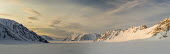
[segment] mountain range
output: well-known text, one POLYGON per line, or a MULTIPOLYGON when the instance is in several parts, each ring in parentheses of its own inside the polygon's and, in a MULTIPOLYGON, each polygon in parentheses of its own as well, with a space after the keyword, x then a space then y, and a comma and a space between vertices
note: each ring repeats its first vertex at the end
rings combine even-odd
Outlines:
POLYGON ((160 39, 165 38, 169 36, 170 36, 170 30, 169 32, 170 26, 170 18, 165 18, 165 19, 161 21, 157 24, 153 26, 149 27, 148 27, 145 25, 138 26, 134 27, 130 27, 130 28, 124 30, 120 29, 108 31, 104 32, 106 33, 98 34, 94 33, 90 34, 74 34, 64 39, 64 41, 80 41, 87 40, 98 41, 113 42, 120 42, 132 40, 144 39, 153 38, 160 39))
MULTIPOLYGON (((130 27, 130 28, 124 30, 122 29, 113 30, 107 31, 104 33, 99 34, 95 33, 85 34, 74 34, 64 39, 63 41, 87 41, 85 40, 97 41, 114 42, 120 42, 132 40, 145 39, 154 39, 152 38, 157 39, 168 38, 166 37, 170 36, 170 31, 169 33, 170 25, 170 18, 165 18, 165 19, 161 21, 157 24, 153 26, 149 27, 148 27, 145 25, 138 26, 134 27, 130 27)), ((36 34, 35 32, 31 31, 25 27, 21 24, 17 22, 13 21, 15 20, 4 19, 0 18, 0 39, 3 40, 11 40, 24 41, 39 42, 48 43, 47 39, 50 40, 51 40, 53 39, 47 36, 41 36, 36 34)))
POLYGON ((17 22, 13 21, 15 20, 4 19, 0 18, 0 40, 15 40, 20 41, 35 42, 39 42, 48 43, 48 41, 43 38, 35 33, 36 32, 31 31, 25 27, 21 24, 17 22))

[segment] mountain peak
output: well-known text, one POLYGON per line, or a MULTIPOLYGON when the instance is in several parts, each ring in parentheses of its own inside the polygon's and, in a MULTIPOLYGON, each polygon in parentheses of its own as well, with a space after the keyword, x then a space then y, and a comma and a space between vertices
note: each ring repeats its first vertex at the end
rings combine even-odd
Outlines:
MULTIPOLYGON (((147 26, 145 25, 138 26, 132 27, 129 28, 124 30, 120 29, 115 30, 107 31, 104 33, 97 35, 96 36, 94 40, 95 41, 99 41, 114 42, 120 42, 132 40, 141 39, 145 39, 153 37, 158 38, 166 37, 170 36, 170 30, 169 32, 170 26, 170 16, 169 18, 165 18, 165 19, 161 21, 157 24, 151 27, 147 28, 147 26)), ((88 37, 87 39, 85 34, 84 36, 78 36, 79 37, 82 39, 82 37, 85 37, 88 41, 90 38, 94 38, 95 35, 87 35, 88 37), (91 37, 92 36, 94 37, 91 37)), ((75 36, 77 37, 77 35, 75 36)))
POLYGON ((165 30, 169 27, 170 27, 170 17, 168 18, 166 18, 158 23, 154 29, 152 33, 153 34, 155 34, 165 30))
POLYGON ((170 24, 170 17, 168 18, 166 18, 158 23, 158 25, 170 24))
POLYGON ((125 30, 129 31, 136 32, 136 31, 146 29, 148 27, 145 25, 140 25, 142 26, 131 27, 125 30))
POLYGON ((5 19, 0 18, 0 39, 9 40, 13 40, 24 41, 28 41, 41 42, 48 43, 48 41, 44 39, 35 33, 36 32, 31 31, 25 27, 21 24, 20 24, 17 22, 13 20, 5 19))

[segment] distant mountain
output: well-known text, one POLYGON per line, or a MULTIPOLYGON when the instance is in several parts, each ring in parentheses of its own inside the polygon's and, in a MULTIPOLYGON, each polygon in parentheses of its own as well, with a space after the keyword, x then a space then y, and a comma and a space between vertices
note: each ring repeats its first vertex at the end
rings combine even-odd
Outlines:
POLYGON ((94 40, 98 38, 99 36, 100 38, 100 34, 92 33, 90 34, 74 34, 64 39, 64 41, 79 41, 90 40, 94 40))
POLYGON ((154 38, 158 39, 165 38, 169 36, 170 36, 169 27, 170 29, 170 18, 167 18, 163 20, 157 24, 149 28, 146 27, 148 26, 142 25, 144 26, 132 27, 125 30, 120 30, 122 29, 117 30, 109 31, 103 34, 100 35, 102 36, 93 41, 102 41, 115 42, 119 42, 132 40, 141 39, 154 38))
POLYGON ((34 32, 29 30, 21 24, 18 23, 12 20, 6 19, 4 19, 0 18, 0 40, 11 40, 26 41, 39 42, 48 43, 48 41, 38 35, 34 32))
POLYGON ((83 35, 79 34, 75 34, 71 36, 66 38, 65 41, 71 40, 74 41, 91 40, 98 41, 115 42, 120 42, 132 40, 143 39, 149 39, 147 38, 152 39, 160 39, 165 38, 169 36, 170 36, 170 31, 169 33, 170 25, 170 18, 167 18, 163 20, 157 24, 151 27, 147 28, 148 27, 144 25, 135 27, 131 27, 127 29, 124 30, 120 29, 108 31, 102 34, 85 34, 83 35))
POLYGON ((117 29, 119 30, 108 31, 103 34, 100 35, 102 36, 98 38, 94 41, 104 41, 106 40, 109 41, 107 40, 112 41, 118 42, 116 41, 120 42, 118 41, 122 42, 120 41, 125 41, 139 39, 145 39, 151 37, 150 34, 147 33, 150 32, 150 28, 148 31, 147 26, 143 25, 143 26, 132 27, 125 30, 117 29))
POLYGON ((167 18, 161 21, 161 22, 154 26, 153 25, 154 29, 150 32, 149 33, 149 34, 153 34, 152 37, 153 38, 159 39, 166 38, 170 36, 170 30, 169 32, 170 26, 170 18, 167 18))
POLYGON ((41 37, 47 40, 55 40, 53 38, 46 35, 41 35, 41 37))

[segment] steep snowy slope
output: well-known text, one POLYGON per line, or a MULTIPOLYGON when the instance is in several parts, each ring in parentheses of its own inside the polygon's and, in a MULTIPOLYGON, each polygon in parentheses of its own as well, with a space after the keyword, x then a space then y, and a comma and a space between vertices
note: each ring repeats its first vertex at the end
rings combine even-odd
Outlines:
POLYGON ((63 41, 75 41, 75 38, 78 42, 79 41, 82 35, 83 34, 74 34, 70 36, 65 38, 63 41))
POLYGON ((169 29, 170 23, 170 18, 167 18, 163 20, 159 23, 149 28, 148 28, 145 26, 132 27, 125 30, 119 30, 121 29, 117 30, 109 31, 103 34, 100 35, 102 36, 98 38, 94 41, 100 41, 115 42, 119 42, 132 40, 141 39, 153 38, 153 37, 158 39, 159 38, 164 38, 170 35, 169 29))
POLYGON ((157 24, 151 27, 147 28, 148 27, 144 25, 135 27, 131 27, 127 29, 123 30, 119 29, 105 32, 106 33, 100 34, 75 34, 71 36, 66 38, 64 41, 75 41, 90 40, 98 41, 113 42, 120 42, 132 40, 143 39, 148 39, 146 38, 154 39, 158 39, 165 38, 169 36, 170 36, 170 31, 169 33, 170 25, 170 18, 166 18, 157 24))
POLYGON ((170 30, 169 32, 170 26, 170 18, 166 18, 166 19, 162 21, 158 24, 157 25, 155 29, 151 32, 149 33, 155 34, 151 37, 154 38, 158 39, 167 38, 167 37, 170 38, 168 36, 170 36, 170 30))
POLYGON ((90 34, 85 34, 82 38, 81 36, 81 40, 94 40, 98 38, 99 36, 100 38, 100 34, 92 33, 90 34))
POLYGON ((100 38, 100 34, 92 33, 90 34, 74 34, 64 39, 64 41, 79 41, 90 40, 94 40, 98 38, 99 36, 100 38))
POLYGON ((4 19, 0 18, 0 39, 7 40, 14 40, 23 41, 27 41, 42 42, 47 43, 49 42, 38 35, 34 32, 29 30, 21 24, 18 23, 12 20, 6 19, 4 19))

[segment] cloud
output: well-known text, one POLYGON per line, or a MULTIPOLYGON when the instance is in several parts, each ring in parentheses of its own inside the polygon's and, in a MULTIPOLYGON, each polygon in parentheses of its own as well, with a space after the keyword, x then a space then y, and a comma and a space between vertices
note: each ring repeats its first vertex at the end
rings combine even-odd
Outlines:
POLYGON ((10 14, 0 13, 0 15, 5 16, 14 16, 10 14))
POLYGON ((30 29, 35 31, 36 32, 40 35, 44 35, 55 36, 69 36, 75 32, 73 32, 65 31, 57 28, 53 29, 54 28, 30 28, 30 29))
POLYGON ((21 5, 22 1, 23 0, 6 0, 9 1, 14 4, 19 5, 21 5))
POLYGON ((80 25, 82 24, 76 23, 69 23, 68 25, 64 26, 64 28, 73 29, 83 29, 84 26, 80 25))
MULTIPOLYGON (((111 30, 131 27, 131 26, 146 25, 152 25, 158 21, 155 20, 159 20, 160 13, 161 14, 165 13, 169 14, 169 6, 170 4, 167 4, 170 2, 166 2, 169 0, 162 2, 153 2, 156 0, 111 0, 94 0, 91 2, 88 0, 83 0, 87 2, 78 1, 80 2, 78 4, 82 5, 84 7, 89 6, 87 7, 93 8, 94 12, 95 11, 99 9, 103 11, 96 12, 97 14, 95 15, 87 11, 89 9, 84 9, 83 10, 80 14, 83 13, 84 10, 87 12, 88 12, 87 15, 91 15, 90 17, 82 16, 79 17, 80 20, 76 20, 79 22, 75 22, 73 23, 78 23, 77 26, 79 28, 75 29, 69 29, 71 30, 75 30, 83 32, 102 32, 106 30, 111 30), (147 20, 149 19, 155 19, 153 20, 147 20), (158 17, 153 17, 153 16, 157 16, 158 17), (84 28, 88 28, 89 29, 84 29, 84 28), (95 2, 93 1, 97 1, 98 2, 95 2), (121 4, 118 4, 119 3, 121 4), (110 7, 111 6, 113 7, 110 7), (87 19, 84 19, 85 18, 87 19)), ((72 25, 69 19, 66 18, 65 21, 69 21, 70 22, 66 24, 72 25)), ((64 28, 70 28, 68 27, 75 28, 77 27, 68 26, 64 25, 67 26, 64 28)), ((73 17, 73 18, 70 19, 78 19, 73 17)), ((163 18, 165 17, 160 17, 163 18)), ((76 14, 75 16, 77 16, 76 14)))
POLYGON ((61 21, 63 20, 52 20, 49 24, 49 26, 54 27, 60 28, 58 27, 62 28, 73 29, 79 29, 84 26, 81 26, 81 24, 77 23, 66 23, 61 21))
POLYGON ((107 14, 111 14, 123 11, 124 10, 132 8, 138 5, 144 1, 137 0, 133 0, 135 1, 129 1, 124 4, 121 5, 115 9, 112 10, 108 12, 105 13, 107 14))
POLYGON ((34 17, 26 17, 29 19, 34 20, 38 20, 38 18, 34 17))
POLYGON ((92 0, 94 1, 92 3, 89 1, 93 1, 91 0, 83 0, 86 2, 82 2, 85 4, 80 3, 83 1, 78 1, 81 2, 77 4, 80 4, 85 8, 81 8, 80 13, 76 14, 75 15, 75 11, 72 15, 68 14, 64 15, 68 17, 63 17, 63 20, 61 20, 51 23, 50 26, 57 28, 58 28, 69 31, 78 32, 84 33, 93 32, 102 32, 109 29, 113 29, 114 24, 121 23, 125 23, 122 21, 126 21, 124 20, 119 20, 123 18, 121 18, 117 20, 116 17, 119 18, 118 16, 111 16, 111 14, 112 14, 123 11, 127 9, 133 8, 133 7, 137 6, 139 1, 135 0, 129 1, 130 0, 126 1, 122 1, 118 0, 114 1, 96 0, 92 0), (97 9, 103 10, 105 11, 97 11, 95 10, 99 10, 97 9), (89 12, 91 11, 96 11, 94 14, 94 12, 89 12), (112 4, 115 3, 117 4, 112 4), (99 6, 101 7, 98 7, 99 6), (96 13, 98 14, 95 14, 96 13), (108 14, 105 14, 106 13, 108 14))
POLYGON ((34 10, 30 8, 23 8, 23 9, 25 12, 35 16, 41 16, 41 12, 40 14, 39 12, 34 10))
POLYGON ((29 23, 33 23, 31 22, 26 22, 29 23))
POLYGON ((79 23, 75 22, 65 22, 65 20, 52 20, 49 22, 49 26, 55 28, 55 29, 59 29, 65 31, 73 32, 80 33, 84 33, 82 32, 88 28, 85 28, 85 26, 79 23))
POLYGON ((54 27, 61 23, 61 21, 59 20, 54 20, 50 21, 49 25, 50 27, 54 27))
MULTIPOLYGON (((169 0, 63 0, 60 2, 61 0, 34 0, 36 1, 23 0, 23 3, 26 5, 21 7, 22 8, 26 6, 29 6, 34 5, 34 8, 26 8, 22 9, 29 14, 22 14, 25 16, 30 16, 26 19, 36 20, 40 19, 37 17, 42 16, 43 13, 45 15, 37 22, 43 22, 44 24, 41 25, 46 26, 58 30, 57 33, 67 34, 67 32, 80 32, 84 33, 93 32, 104 32, 108 30, 112 30, 116 29, 127 28, 132 26, 145 25, 152 25, 160 20, 165 17, 169 17, 170 11, 170 2, 166 2, 169 0), (44 9, 42 8, 47 8, 48 11, 44 11, 44 9), (42 13, 38 12, 39 11, 43 11, 42 13), (49 25, 48 23, 44 23, 45 22, 49 22, 49 25), (39 9, 38 11, 35 10, 39 9), (56 6, 51 6, 54 5, 56 6)), ((41 29, 42 32, 50 33, 50 30, 46 29, 46 30, 41 29), (48 32, 45 31, 48 30, 48 32)), ((10 16, 11 15, 5 14, 0 14, 1 15, 6 15, 10 16)), ((22 3, 21 1, 17 3, 22 3)))

